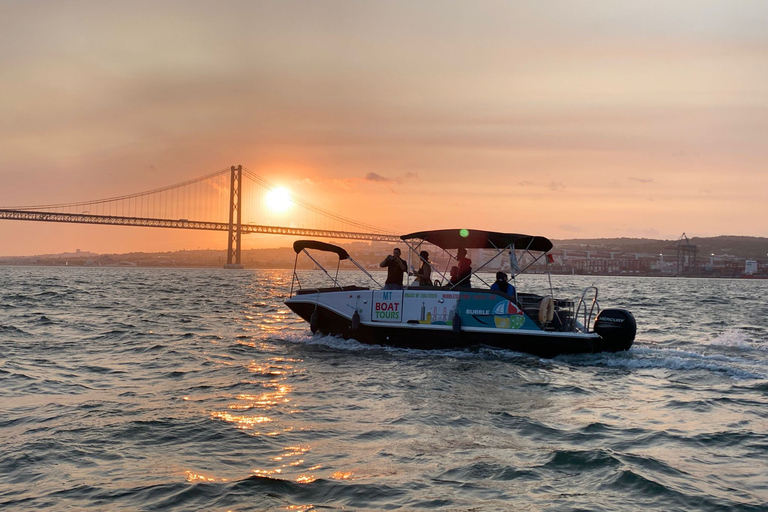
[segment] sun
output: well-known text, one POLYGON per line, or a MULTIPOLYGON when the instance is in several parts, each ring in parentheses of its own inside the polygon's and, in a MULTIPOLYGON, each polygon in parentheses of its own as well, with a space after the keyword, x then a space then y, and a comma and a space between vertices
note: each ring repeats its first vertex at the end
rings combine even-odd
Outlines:
POLYGON ((283 212, 290 208, 293 203, 292 202, 290 194, 288 190, 282 187, 278 187, 266 192, 265 199, 266 205, 271 212, 279 213, 283 212))

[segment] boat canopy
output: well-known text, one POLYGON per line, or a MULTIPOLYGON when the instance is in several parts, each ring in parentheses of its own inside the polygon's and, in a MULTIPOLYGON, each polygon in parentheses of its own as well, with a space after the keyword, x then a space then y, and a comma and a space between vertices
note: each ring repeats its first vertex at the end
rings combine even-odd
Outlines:
POLYGON ((310 240, 298 240, 294 242, 293 247, 294 251, 298 254, 305 249, 310 249, 334 253, 338 255, 340 260, 350 259, 348 252, 343 248, 330 244, 318 241, 310 240))
POLYGON ((534 251, 547 252, 552 249, 553 245, 551 241, 545 237, 520 234, 463 229, 445 229, 441 230, 423 231, 400 236, 403 241, 414 239, 419 239, 430 243, 445 250, 462 248, 469 249, 475 248, 480 249, 490 248, 501 249, 508 247, 512 247, 516 249, 525 249, 534 251))

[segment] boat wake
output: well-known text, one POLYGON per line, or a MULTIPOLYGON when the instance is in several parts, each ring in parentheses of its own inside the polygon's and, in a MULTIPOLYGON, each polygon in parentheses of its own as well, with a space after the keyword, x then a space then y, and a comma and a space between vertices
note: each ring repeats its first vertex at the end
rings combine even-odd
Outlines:
POLYGON ((708 345, 730 347, 747 350, 756 350, 768 352, 768 345, 763 344, 753 339, 742 330, 731 329, 718 335, 707 342, 708 345))
POLYGON ((755 343, 741 331, 729 331, 713 339, 708 345, 714 346, 732 347, 739 352, 719 353, 709 353, 688 349, 659 348, 652 346, 637 345, 627 352, 563 355, 550 360, 514 351, 490 347, 475 347, 464 349, 424 350, 364 344, 354 340, 329 335, 294 333, 282 336, 279 341, 314 346, 322 346, 333 350, 353 352, 363 351, 405 355, 412 357, 503 360, 513 362, 523 359, 538 361, 546 365, 548 360, 556 364, 566 364, 576 366, 594 366, 633 370, 668 370, 678 372, 690 372, 703 371, 726 376, 734 380, 768 380, 768 367, 765 362, 748 357, 749 350, 768 352, 768 347, 755 343))
MULTIPOLYGON (((739 355, 710 354, 689 350, 636 346, 629 351, 617 353, 605 353, 586 355, 560 356, 557 360, 570 364, 581 366, 596 366, 637 370, 653 369, 674 371, 680 376, 701 371, 724 375, 734 380, 761 380, 768 379, 768 369, 764 362, 758 361, 739 355)), ((749 344, 748 349, 755 348, 749 344)))

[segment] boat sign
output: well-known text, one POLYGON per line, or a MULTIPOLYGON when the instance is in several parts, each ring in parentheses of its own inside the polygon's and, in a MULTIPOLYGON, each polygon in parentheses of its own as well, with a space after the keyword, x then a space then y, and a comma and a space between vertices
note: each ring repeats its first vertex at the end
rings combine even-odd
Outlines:
POLYGON ((388 290, 386 291, 375 291, 373 295, 372 312, 371 319, 376 322, 394 322, 401 323, 403 316, 403 291, 397 290, 388 290))

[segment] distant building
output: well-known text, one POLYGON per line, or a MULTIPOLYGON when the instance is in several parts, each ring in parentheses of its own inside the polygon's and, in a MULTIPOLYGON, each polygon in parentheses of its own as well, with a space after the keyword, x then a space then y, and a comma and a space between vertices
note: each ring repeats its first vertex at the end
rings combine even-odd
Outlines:
POLYGON ((757 274, 758 270, 758 262, 755 260, 749 260, 749 259, 745 261, 745 269, 744 273, 750 275, 752 275, 757 274))

